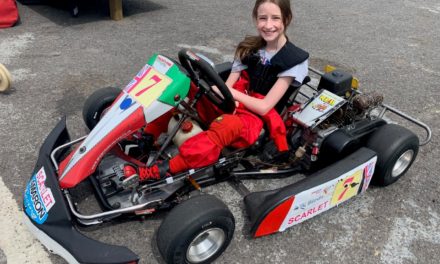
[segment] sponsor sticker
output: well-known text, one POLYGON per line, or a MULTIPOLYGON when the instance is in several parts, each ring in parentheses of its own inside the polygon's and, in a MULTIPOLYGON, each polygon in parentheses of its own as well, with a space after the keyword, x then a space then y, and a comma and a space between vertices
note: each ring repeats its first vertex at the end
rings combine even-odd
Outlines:
POLYGON ((121 110, 126 110, 132 106, 133 104, 133 102, 131 98, 127 96, 126 97, 121 103, 120 106, 119 106, 121 110))
POLYGON ((198 61, 199 59, 197 55, 190 51, 187 51, 186 53, 190 59, 194 61, 198 61))
POLYGON ((313 103, 312 104, 312 108, 320 112, 324 112, 328 107, 326 104, 316 103, 317 104, 313 103))
POLYGON ((160 72, 162 73, 166 73, 174 64, 172 61, 165 57, 161 55, 158 55, 152 66, 160 72))
POLYGON ((370 183, 374 173, 376 159, 368 164, 367 165, 364 169, 363 174, 364 172, 364 180, 362 188, 362 192, 365 192, 369 186, 370 183))
POLYGON ((337 109, 342 105, 342 103, 346 101, 345 99, 334 94, 326 90, 322 90, 321 93, 308 104, 301 111, 293 113, 293 117, 298 120, 302 123, 307 126, 315 126, 322 122, 326 118, 322 118, 328 114, 337 109))
POLYGON ((48 216, 49 211, 55 205, 55 200, 50 188, 47 188, 45 183, 47 177, 43 166, 37 173, 32 176, 26 188, 24 198, 24 202, 26 214, 32 218, 35 222, 39 224, 43 224, 46 220, 48 216))
POLYGON ((128 86, 123 90, 125 91, 140 104, 145 108, 155 101, 172 82, 172 80, 167 76, 161 73, 157 70, 151 66, 147 65, 147 67, 139 72, 137 76, 134 78, 134 82, 130 82, 128 86))
POLYGON ((295 201, 286 218, 281 226, 280 231, 284 231, 288 227, 298 224, 308 219, 329 209, 330 207, 330 201, 335 188, 334 181, 331 181, 315 187, 300 193, 295 196, 295 201))
POLYGON ((378 157, 373 157, 372 159, 343 174, 338 177, 323 183, 310 189, 306 190, 295 195, 295 199, 279 230, 281 232, 294 225, 298 224, 319 214, 326 211, 331 208, 338 205, 359 193, 360 186, 362 185, 362 191, 367 189, 374 171, 374 168, 378 157))
POLYGON ((328 93, 322 93, 319 97, 320 101, 327 104, 331 106, 333 106, 339 101, 337 97, 333 97, 332 94, 328 93))
POLYGON ((353 173, 344 178, 340 178, 337 183, 332 197, 331 204, 333 206, 343 202, 354 196, 358 194, 358 191, 362 180, 363 172, 363 168, 360 168, 353 173))

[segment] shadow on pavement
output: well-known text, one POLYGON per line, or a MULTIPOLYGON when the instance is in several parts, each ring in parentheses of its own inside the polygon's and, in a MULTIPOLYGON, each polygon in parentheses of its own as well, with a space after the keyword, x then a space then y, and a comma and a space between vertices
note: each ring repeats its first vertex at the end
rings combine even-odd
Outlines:
MULTIPOLYGON (((79 12, 74 18, 73 13, 72 0, 65 0, 61 1, 53 0, 18 0, 24 5, 53 22, 61 26, 69 26, 90 23, 105 20, 110 20, 109 7, 109 0, 73 0, 77 3, 79 12)), ((147 0, 122 0, 123 10, 123 16, 128 17, 139 14, 151 12, 153 11, 168 8, 164 6, 147 0)))

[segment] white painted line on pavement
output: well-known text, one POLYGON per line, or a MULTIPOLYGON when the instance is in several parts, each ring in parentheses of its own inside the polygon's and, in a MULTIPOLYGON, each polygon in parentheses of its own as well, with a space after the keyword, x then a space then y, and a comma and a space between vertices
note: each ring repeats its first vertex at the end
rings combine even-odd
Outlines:
POLYGON ((22 222, 24 212, 19 209, 16 202, 13 198, 13 195, 5 185, 1 177, 0 178, 0 201, 2 201, 2 206, 0 206, 0 247, 6 257, 8 263, 51 263, 47 253, 42 245, 31 234, 22 222))

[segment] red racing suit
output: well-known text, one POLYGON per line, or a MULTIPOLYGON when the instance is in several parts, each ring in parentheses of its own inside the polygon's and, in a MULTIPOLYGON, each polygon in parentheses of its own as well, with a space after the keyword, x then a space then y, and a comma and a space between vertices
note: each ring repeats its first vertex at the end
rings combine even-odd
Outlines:
MULTIPOLYGON (((179 148, 179 154, 169 161, 170 171, 173 174, 192 168, 199 168, 210 165, 216 162, 221 154, 221 150, 226 146, 230 146, 236 148, 242 148, 247 147, 255 143, 258 138, 263 127, 263 120, 267 128, 279 151, 288 151, 288 146, 286 136, 286 129, 283 121, 279 114, 273 109, 263 116, 261 118, 249 111, 241 104, 236 109, 234 114, 220 114, 219 110, 209 102, 205 101, 198 101, 201 103, 197 107, 202 119, 212 121, 208 130, 200 133, 186 140, 179 148), (208 102, 211 107, 206 107, 208 102)), ((240 78, 234 85, 234 88, 242 92, 246 93, 249 86, 249 79, 246 71, 242 71, 240 78)), ((251 93, 248 95, 258 98, 265 98, 261 94, 251 93)))

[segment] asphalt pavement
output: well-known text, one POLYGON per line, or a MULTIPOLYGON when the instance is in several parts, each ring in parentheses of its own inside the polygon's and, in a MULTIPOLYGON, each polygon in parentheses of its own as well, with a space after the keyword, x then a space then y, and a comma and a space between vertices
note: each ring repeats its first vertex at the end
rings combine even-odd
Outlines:
MULTIPOLYGON (((311 53, 311 66, 321 68, 328 63, 352 72, 360 81, 360 89, 364 91, 378 91, 384 95, 386 103, 395 107, 430 126, 434 133, 431 142, 421 148, 415 164, 402 179, 387 188, 372 188, 364 194, 318 216, 278 234, 256 239, 251 239, 241 196, 226 183, 208 188, 207 192, 214 193, 224 200, 235 216, 237 224, 233 242, 216 263, 437 263, 440 258, 440 227, 439 142, 438 138, 440 109, 440 5, 437 0, 409 0, 371 1, 351 0, 319 1, 296 0, 292 2, 294 9, 293 25, 287 30, 290 40, 311 53)), ((48 253, 30 235, 20 222, 23 191, 35 164, 39 148, 47 135, 62 116, 67 115, 69 132, 73 138, 86 134, 81 115, 83 102, 94 90, 107 86, 124 87, 154 52, 176 58, 179 50, 184 47, 203 53, 218 63, 231 60, 236 44, 247 34, 255 34, 250 14, 253 4, 252 0, 184 0, 124 0, 124 20, 112 21, 100 8, 99 1, 81 4, 79 18, 72 18, 67 10, 41 5, 19 6, 21 22, 13 28, 0 29, 0 60, 11 72, 14 82, 11 91, 0 94, 0 190, 1 194, 0 263, 65 263, 63 259, 48 253)), ((129 247, 141 257, 141 263, 162 263, 152 242, 163 215, 148 219, 84 230, 86 235, 105 242, 129 247)), ((269 189, 284 185, 293 179, 267 181, 248 181, 244 183, 252 190, 269 189)), ((422 139, 423 131, 416 130, 422 139)))

